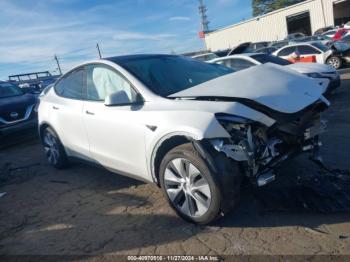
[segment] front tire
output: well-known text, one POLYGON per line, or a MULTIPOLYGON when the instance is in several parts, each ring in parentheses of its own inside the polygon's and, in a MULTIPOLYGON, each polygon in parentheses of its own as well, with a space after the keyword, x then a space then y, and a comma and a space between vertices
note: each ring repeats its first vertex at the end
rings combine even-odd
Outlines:
POLYGON ((207 224, 213 221, 220 216, 222 209, 223 203, 229 203, 233 200, 225 198, 230 196, 224 194, 218 175, 214 173, 206 162, 195 149, 192 144, 185 144, 174 148, 166 154, 160 165, 160 181, 163 192, 169 203, 179 216, 190 222, 200 224, 207 224))
POLYGON ((67 156, 63 147, 58 137, 54 131, 49 127, 47 127, 43 132, 42 140, 46 156, 49 163, 49 164, 58 169, 65 168, 63 167, 67 166, 68 162, 67 156))
POLYGON ((337 70, 341 68, 342 66, 342 62, 341 58, 336 56, 331 56, 333 57, 328 58, 327 63, 329 65, 335 69, 337 70))

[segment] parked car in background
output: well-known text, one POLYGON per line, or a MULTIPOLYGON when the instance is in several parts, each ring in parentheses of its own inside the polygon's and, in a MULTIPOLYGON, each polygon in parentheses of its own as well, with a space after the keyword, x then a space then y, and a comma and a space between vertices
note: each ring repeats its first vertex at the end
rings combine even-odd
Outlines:
POLYGON ((290 44, 297 43, 309 42, 313 42, 316 41, 321 43, 325 45, 326 45, 332 41, 332 38, 331 38, 327 36, 321 35, 317 35, 315 36, 309 36, 295 39, 290 41, 290 44))
POLYGON ((278 49, 282 48, 283 47, 288 45, 289 43, 289 41, 285 40, 281 40, 283 41, 278 41, 270 43, 270 47, 274 47, 278 49))
POLYGON ((315 31, 314 35, 320 35, 325 33, 331 30, 334 30, 335 28, 336 27, 331 26, 327 27, 321 28, 315 31))
POLYGON ((248 52, 254 51, 262 48, 268 47, 270 44, 270 42, 264 41, 260 42, 254 42, 250 43, 250 44, 247 51, 248 52))
POLYGON ((276 47, 267 47, 263 48, 255 50, 256 53, 262 53, 271 54, 278 50, 276 47))
POLYGON ((0 81, 0 135, 6 135, 14 133, 19 131, 36 128, 37 124, 37 114, 34 109, 38 101, 37 97, 33 94, 24 92, 21 88, 13 84, 8 82, 0 81))
POLYGON ((199 60, 204 62, 207 61, 220 57, 218 56, 214 53, 205 53, 203 54, 192 56, 193 59, 199 60))
POLYGON ((350 29, 350 21, 348 22, 344 25, 345 30, 346 29, 350 29))
POLYGON ((326 36, 333 39, 333 38, 337 32, 339 30, 337 29, 334 29, 327 31, 322 34, 324 36, 326 36))
POLYGON ((329 45, 330 49, 334 51, 333 52, 334 56, 338 58, 337 62, 340 68, 344 66, 342 65, 350 64, 350 45, 348 42, 342 41, 335 41, 329 45))
POLYGON ((72 156, 93 162, 119 174, 124 174, 159 185, 172 208, 184 219, 199 224, 206 224, 232 209, 238 202, 242 178, 247 177, 255 186, 262 186, 274 180, 279 166, 293 156, 305 151, 317 156, 320 143, 317 138, 323 130, 320 115, 330 104, 314 80, 277 65, 268 64, 233 73, 231 68, 207 63, 182 56, 162 55, 138 55, 107 58, 82 64, 69 71, 40 98, 39 113, 40 134, 49 163, 55 167, 62 168, 72 156))
POLYGON ((293 40, 299 38, 306 37, 306 35, 302 33, 295 33, 291 34, 287 35, 287 37, 283 40, 293 40))
POLYGON ((349 34, 350 30, 350 29, 348 30, 349 29, 340 28, 342 29, 338 29, 338 30, 334 36, 331 38, 335 41, 339 40, 343 37, 349 34))
POLYGON ((350 35, 347 35, 340 39, 341 42, 346 42, 344 43, 350 44, 350 35))
POLYGON ((307 43, 293 44, 283 47, 272 54, 281 57, 290 61, 294 63, 297 62, 310 62, 323 64, 327 64, 331 66, 336 69, 341 68, 342 64, 341 58, 330 48, 318 42, 311 42, 307 43))
POLYGON ((276 56, 265 54, 252 53, 246 54, 236 55, 220 58, 215 59, 209 62, 224 65, 231 68, 236 71, 240 71, 251 67, 268 63, 271 63, 279 65, 284 66, 289 69, 293 70, 312 78, 316 79, 321 80, 320 84, 320 88, 322 88, 323 92, 327 95, 340 86, 341 82, 340 79, 340 75, 337 70, 327 65, 318 64, 314 63, 292 63, 287 60, 281 58, 276 56))

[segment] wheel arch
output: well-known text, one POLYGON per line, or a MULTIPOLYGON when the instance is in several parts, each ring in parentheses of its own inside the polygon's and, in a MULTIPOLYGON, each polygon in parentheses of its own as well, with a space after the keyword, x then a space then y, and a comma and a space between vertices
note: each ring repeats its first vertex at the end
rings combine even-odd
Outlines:
POLYGON ((160 187, 159 174, 159 170, 161 162, 164 157, 171 149, 175 147, 183 144, 190 143, 198 139, 195 135, 189 133, 181 132, 175 132, 177 133, 172 133, 165 136, 160 139, 155 145, 151 155, 150 164, 151 173, 153 181, 160 187))

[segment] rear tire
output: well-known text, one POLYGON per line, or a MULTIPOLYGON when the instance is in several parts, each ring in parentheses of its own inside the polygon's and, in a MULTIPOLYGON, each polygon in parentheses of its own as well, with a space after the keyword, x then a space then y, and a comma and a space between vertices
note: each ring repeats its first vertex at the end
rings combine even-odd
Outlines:
MULTIPOLYGON (((216 174, 210 167, 210 166, 195 149, 192 144, 188 143, 176 147, 167 153, 163 159, 160 166, 160 181, 163 192, 170 205, 180 217, 190 222, 198 224, 207 224, 218 218, 222 212, 232 208, 239 198, 239 189, 232 193, 228 192, 224 189, 223 182, 224 182, 220 176, 225 172, 222 168, 216 168, 220 174, 216 174)), ((237 185, 225 185, 230 187, 230 190, 237 189, 237 185)), ((234 174, 227 174, 231 177, 234 177, 234 174)))
POLYGON ((327 63, 329 65, 335 69, 337 70, 341 68, 343 64, 341 58, 340 58, 336 56, 331 56, 333 57, 328 58, 327 63))
POLYGON ((57 135, 52 128, 48 127, 46 128, 45 128, 43 132, 42 141, 47 159, 49 163, 49 164, 58 169, 62 169, 68 165, 68 159, 65 151, 64 148, 57 135))

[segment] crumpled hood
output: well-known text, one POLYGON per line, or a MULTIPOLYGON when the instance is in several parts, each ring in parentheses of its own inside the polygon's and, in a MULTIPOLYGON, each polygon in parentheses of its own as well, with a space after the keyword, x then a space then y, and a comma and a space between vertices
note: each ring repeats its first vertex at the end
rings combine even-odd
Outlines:
POLYGON ((212 97, 238 98, 252 100, 274 110, 284 113, 295 113, 300 111, 321 98, 323 90, 318 86, 318 82, 311 78, 303 76, 297 72, 288 69, 281 66, 269 63, 226 75, 209 81, 185 90, 174 94, 168 97, 212 97))
POLYGON ((303 74, 312 73, 325 73, 336 72, 336 70, 328 65, 316 63, 296 63, 285 66, 285 67, 291 69, 298 71, 298 72, 303 74))

